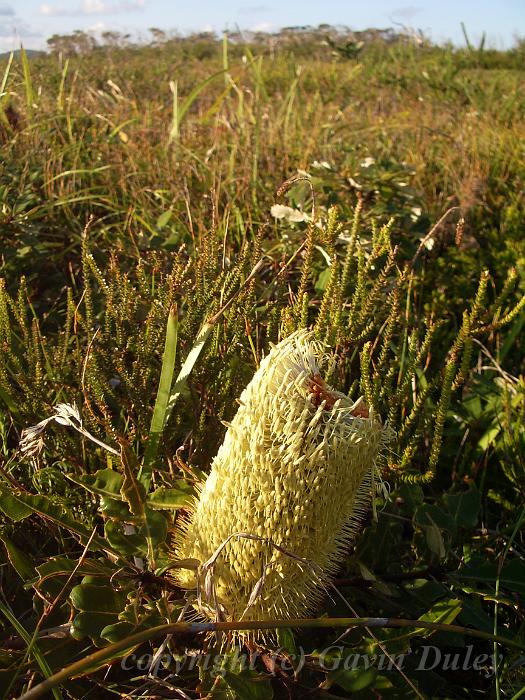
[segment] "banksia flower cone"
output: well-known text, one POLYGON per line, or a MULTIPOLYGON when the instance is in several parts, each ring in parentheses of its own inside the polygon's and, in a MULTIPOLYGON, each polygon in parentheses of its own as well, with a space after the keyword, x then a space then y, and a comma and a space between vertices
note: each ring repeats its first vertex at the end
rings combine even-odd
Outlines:
POLYGON ((310 334, 303 331, 295 333, 273 347, 242 394, 238 411, 212 464, 211 471, 182 526, 175 543, 177 558, 196 559, 203 565, 196 571, 180 570, 177 574, 179 584, 186 588, 198 588, 202 603, 201 610, 210 617, 220 616, 226 619, 287 619, 304 616, 314 611, 323 594, 323 589, 337 569, 369 503, 373 486, 376 460, 389 432, 367 407, 330 388, 320 377, 318 364, 319 346, 310 339, 310 334))

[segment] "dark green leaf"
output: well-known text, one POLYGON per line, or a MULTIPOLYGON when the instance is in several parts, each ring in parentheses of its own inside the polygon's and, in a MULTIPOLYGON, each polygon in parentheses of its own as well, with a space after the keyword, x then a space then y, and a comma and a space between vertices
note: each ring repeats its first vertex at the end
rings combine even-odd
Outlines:
POLYGON ((121 555, 125 557, 142 556, 147 556, 147 543, 145 537, 136 533, 130 534, 125 534, 121 523, 113 521, 106 522, 104 530, 106 539, 112 548, 121 555))
MULTIPOLYGON (((497 564, 492 562, 484 562, 478 559, 472 561, 461 569, 456 575, 461 581, 470 581, 488 584, 492 592, 495 589, 498 572, 497 564)), ((501 587, 525 596, 525 561, 515 558, 503 565, 499 578, 501 587)))
POLYGON ((466 491, 455 494, 445 494, 443 498, 444 503, 448 510, 455 519, 457 526, 471 529, 477 526, 481 504, 480 496, 477 489, 473 487, 466 491))
POLYGON ((255 671, 244 672, 238 675, 226 671, 224 674, 224 679, 227 684, 235 693, 239 700, 272 700, 273 696, 273 692, 270 681, 267 677, 256 673, 255 671))
POLYGON ((408 517, 412 517, 417 508, 423 503, 424 496, 422 488, 419 484, 410 484, 401 484, 392 495, 392 500, 395 501, 402 513, 408 517))
POLYGON ((111 643, 117 642, 140 630, 139 627, 129 622, 124 621, 120 621, 113 624, 109 624, 100 631, 100 637, 105 640, 111 643))
POLYGON ((107 627, 117 622, 118 618, 117 614, 113 613, 109 613, 91 612, 80 612, 73 619, 70 630, 73 638, 79 640, 89 636, 97 646, 103 646, 105 642, 101 636, 101 632, 107 627))
POLYGON ((116 591, 109 585, 96 585, 83 583, 74 587, 70 594, 70 598, 73 605, 77 610, 85 612, 92 612, 108 614, 121 612, 125 605, 126 597, 123 593, 116 591))
POLYGON ((494 629, 494 622, 492 617, 486 614, 477 598, 472 601, 465 597, 462 602, 462 610, 459 616, 459 622, 463 625, 469 625, 479 630, 492 633, 494 629))
POLYGON ((322 271, 319 275, 315 285, 316 292, 324 292, 327 286, 332 272, 331 268, 327 268, 322 271))
POLYGON ((298 653, 293 632, 290 628, 277 628, 277 641, 280 648, 286 652, 295 656, 297 656, 298 653))
POLYGON ((424 532, 427 545, 431 552, 439 559, 443 559, 446 554, 445 539, 444 541, 443 533, 447 534, 447 540, 456 532, 456 524, 453 518, 444 510, 433 504, 422 504, 417 510, 414 515, 414 524, 420 527, 424 532))
POLYGON ((145 523, 139 528, 138 532, 151 540, 154 547, 165 542, 168 530, 168 523, 166 517, 161 513, 148 508, 146 511, 145 523))
MULTIPOLYGON (((48 498, 44 496, 21 493, 15 497, 22 505, 27 507, 35 513, 63 527, 76 534, 82 543, 86 545, 92 534, 91 530, 81 523, 63 507, 54 503, 48 498)), ((97 536, 93 536, 91 540, 90 548, 94 550, 97 549, 108 549, 107 544, 97 536)))
POLYGON ((338 685, 346 691, 355 693, 370 687, 374 682, 378 673, 377 669, 372 668, 366 669, 355 669, 351 670, 341 669, 331 673, 328 676, 331 681, 338 685))

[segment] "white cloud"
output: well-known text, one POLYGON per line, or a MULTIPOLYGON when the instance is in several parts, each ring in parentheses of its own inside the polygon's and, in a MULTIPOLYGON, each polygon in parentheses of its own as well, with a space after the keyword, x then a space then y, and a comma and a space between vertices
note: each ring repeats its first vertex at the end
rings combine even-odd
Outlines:
POLYGON ((422 11, 422 8, 417 6, 410 5, 401 7, 400 7, 392 11, 391 15, 392 17, 402 21, 410 21, 418 14, 422 11))
POLYGON ((13 9, 11 6, 7 5, 0 5, 0 16, 12 16, 15 14, 13 9))
POLYGON ((146 0, 122 0, 109 2, 106 0, 84 0, 74 8, 69 8, 62 5, 53 5, 46 3, 41 4, 39 10, 40 14, 46 16, 79 16, 102 15, 117 14, 132 11, 143 10, 146 4, 146 0))
POLYGON ((266 5, 255 5, 251 6, 246 6, 239 9, 239 14, 257 14, 269 12, 271 8, 266 5))
POLYGON ((250 27, 251 32, 267 32, 271 30, 272 28, 272 24, 268 22, 264 21, 250 27))
POLYGON ((100 20, 88 28, 88 31, 95 32, 99 32, 106 31, 108 28, 105 22, 104 22, 100 20))
POLYGON ((39 12, 41 15, 48 16, 66 15, 69 12, 67 10, 61 7, 51 6, 46 3, 40 5, 39 12))
POLYGON ((85 14, 107 14, 110 9, 104 0, 84 0, 81 11, 85 14))

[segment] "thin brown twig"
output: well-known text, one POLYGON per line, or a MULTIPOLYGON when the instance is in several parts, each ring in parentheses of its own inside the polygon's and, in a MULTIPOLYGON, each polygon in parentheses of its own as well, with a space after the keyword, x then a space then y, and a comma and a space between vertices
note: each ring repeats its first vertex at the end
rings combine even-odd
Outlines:
POLYGON ((436 232, 444 222, 450 213, 462 209, 458 206, 455 206, 448 209, 434 225, 426 235, 421 241, 419 246, 415 254, 409 264, 412 269, 417 259, 425 247, 429 240, 433 237, 436 232))

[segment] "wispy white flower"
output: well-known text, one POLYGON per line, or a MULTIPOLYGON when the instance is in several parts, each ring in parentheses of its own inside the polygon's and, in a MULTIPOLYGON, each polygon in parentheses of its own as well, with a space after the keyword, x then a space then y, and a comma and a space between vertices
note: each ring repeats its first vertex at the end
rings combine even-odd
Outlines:
POLYGON ((350 177, 348 179, 349 184, 354 188, 358 190, 362 190, 363 189, 361 184, 357 182, 354 178, 350 177))
POLYGON ((306 222, 310 220, 309 215, 305 212, 293 208, 285 205, 276 204, 271 207, 271 213, 274 218, 279 219, 284 219, 291 223, 306 222))
POLYGON ((48 423, 52 421, 55 417, 50 417, 29 428, 22 430, 21 437, 19 444, 19 450, 24 454, 30 457, 37 456, 42 450, 44 446, 43 434, 48 423))
POLYGON ((78 409, 75 404, 59 403, 54 408, 55 414, 41 421, 37 424, 28 428, 23 429, 19 443, 19 449, 21 453, 29 457, 34 457, 39 455, 44 446, 44 433, 47 426, 50 422, 54 421, 60 425, 70 427, 74 429, 88 439, 115 455, 119 455, 119 451, 109 446, 91 434, 83 427, 81 417, 78 409))

